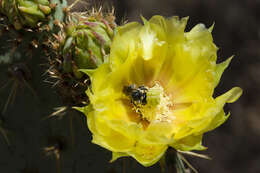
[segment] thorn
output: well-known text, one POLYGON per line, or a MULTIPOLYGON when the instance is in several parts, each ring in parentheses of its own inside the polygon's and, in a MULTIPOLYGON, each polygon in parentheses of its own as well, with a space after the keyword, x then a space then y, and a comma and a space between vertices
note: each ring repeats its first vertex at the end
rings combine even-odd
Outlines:
POLYGON ((77 4, 82 0, 76 0, 68 7, 68 11, 69 11, 77 4))
POLYGON ((38 48, 39 46, 39 42, 38 44, 37 40, 33 40, 31 43, 34 48, 38 48))
POLYGON ((61 81, 57 81, 52 85, 52 89, 53 88, 59 84, 60 82, 61 81))
POLYGON ((17 84, 16 82, 15 82, 12 87, 7 99, 7 100, 3 109, 2 114, 6 114, 5 113, 9 105, 10 102, 11 104, 11 99, 12 101, 15 97, 15 95, 13 95, 15 90, 16 90, 17 84))
POLYGON ((65 137, 61 136, 53 136, 49 138, 49 140, 50 146, 48 147, 43 148, 43 150, 46 155, 47 156, 54 155, 56 160, 56 173, 61 173, 61 161, 60 163, 61 156, 61 152, 65 150, 66 150, 67 145, 65 137))
POLYGON ((203 154, 199 154, 194 152, 186 151, 182 151, 178 150, 178 152, 184 154, 197 157, 204 159, 211 160, 213 159, 208 156, 203 154))
POLYGON ((57 110, 50 115, 43 119, 44 120, 45 120, 52 117, 57 116, 63 117, 66 112, 68 109, 68 107, 66 106, 62 106, 64 107, 58 107, 53 109, 57 110))
POLYGON ((51 9, 55 9, 57 5, 58 4, 52 3, 49 5, 51 9))
POLYGON ((10 142, 7 134, 7 130, 2 127, 2 123, 1 121, 0 128, 0 132, 4 138, 7 144, 7 146, 10 146, 10 142))
POLYGON ((178 152, 177 154, 181 159, 182 160, 184 161, 184 164, 185 162, 187 166, 195 173, 199 173, 188 161, 184 158, 185 157, 180 154, 178 152))

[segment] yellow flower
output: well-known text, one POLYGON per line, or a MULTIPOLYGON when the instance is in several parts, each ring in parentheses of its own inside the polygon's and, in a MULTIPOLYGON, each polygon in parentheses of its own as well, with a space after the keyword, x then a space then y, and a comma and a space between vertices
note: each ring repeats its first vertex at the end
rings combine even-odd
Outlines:
POLYGON ((216 64, 217 54, 217 48, 213 42, 211 32, 212 28, 208 29, 202 24, 198 24, 189 32, 184 31, 188 18, 182 18, 174 17, 166 19, 161 16, 154 16, 148 21, 144 19, 144 25, 135 22, 119 27, 111 47, 110 61, 102 65, 95 70, 81 70, 91 76, 92 88, 87 91, 91 105, 80 109, 86 114, 88 126, 93 135, 93 142, 113 152, 113 160, 123 156, 131 156, 144 166, 149 166, 157 162, 163 155, 169 146, 181 151, 194 150, 202 150, 206 148, 202 144, 202 136, 206 132, 214 129, 223 123, 228 117, 223 110, 224 103, 231 103, 238 99, 242 92, 240 88, 236 87, 216 98, 212 97, 214 89, 217 85, 224 70, 230 62, 231 58, 220 64, 216 64))

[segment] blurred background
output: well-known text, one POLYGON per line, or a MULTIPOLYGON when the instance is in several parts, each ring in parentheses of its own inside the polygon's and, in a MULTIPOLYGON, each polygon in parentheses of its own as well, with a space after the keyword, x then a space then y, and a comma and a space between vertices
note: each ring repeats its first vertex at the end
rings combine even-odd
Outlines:
MULTIPOLYGON (((236 55, 229 67, 225 72, 219 85, 216 90, 216 96, 221 94, 235 86, 240 86, 244 91, 242 97, 236 102, 225 107, 226 112, 231 112, 231 116, 227 122, 216 130, 206 134, 203 141, 208 150, 200 153, 209 155, 214 160, 210 161, 187 156, 187 158, 200 173, 260 173, 260 167, 260 61, 260 0, 154 0, 87 0, 87 7, 102 5, 106 7, 114 6, 118 25, 124 21, 140 21, 140 14, 148 19, 152 16, 158 14, 168 17, 172 16, 189 17, 187 32, 198 23, 203 23, 208 27, 215 23, 213 34, 215 44, 219 47, 218 56, 220 62, 231 56, 236 55)), ((32 68, 32 76, 40 76, 40 78, 33 78, 31 85, 36 90, 45 94, 36 99, 28 89, 18 91, 14 104, 8 110, 5 115, 1 116, 9 135, 10 146, 6 145, 4 138, 0 135, 0 173, 56 173, 56 163, 54 155, 46 156, 43 149, 50 144, 53 138, 61 139, 60 145, 65 144, 61 156, 61 163, 62 173, 83 173, 92 172, 119 173, 142 172, 160 172, 159 163, 146 169, 130 158, 122 159, 110 164, 111 153, 96 145, 90 143, 92 137, 85 124, 85 117, 72 111, 61 118, 43 119, 53 112, 53 107, 61 106, 60 100, 54 90, 50 90, 50 85, 42 81, 47 77, 42 75, 45 69, 43 66, 39 66, 39 62, 32 59, 29 64, 32 68), (69 126, 73 126, 74 144, 71 143, 71 134, 69 126)), ((0 104, 4 105, 4 101, 8 96, 8 90, 0 97, 0 104)), ((0 69, 1 81, 5 82, 9 79, 4 74, 3 69, 0 69)), ((82 9, 83 5, 75 6, 75 10, 82 9)))

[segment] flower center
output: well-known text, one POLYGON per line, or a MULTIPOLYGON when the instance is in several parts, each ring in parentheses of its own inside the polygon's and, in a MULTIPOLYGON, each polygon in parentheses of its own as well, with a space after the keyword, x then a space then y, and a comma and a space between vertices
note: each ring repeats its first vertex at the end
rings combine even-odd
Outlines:
POLYGON ((146 124, 154 123, 159 122, 171 122, 175 119, 172 113, 173 108, 173 104, 169 96, 165 94, 164 89, 159 83, 156 83, 153 87, 149 88, 149 87, 142 86, 136 87, 136 85, 132 85, 125 87, 123 92, 124 92, 127 97, 131 100, 131 105, 133 110, 139 115, 141 120, 145 120, 146 124))

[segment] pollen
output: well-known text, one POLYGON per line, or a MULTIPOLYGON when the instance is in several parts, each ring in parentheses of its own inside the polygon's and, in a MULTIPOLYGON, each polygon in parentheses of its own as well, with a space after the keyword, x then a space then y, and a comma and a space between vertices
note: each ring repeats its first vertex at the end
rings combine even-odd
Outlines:
POLYGON ((140 112, 142 113, 143 118, 147 119, 150 123, 166 122, 171 123, 175 118, 173 115, 173 104, 171 100, 171 97, 164 92, 164 88, 158 83, 155 83, 154 87, 148 88, 147 97, 147 104, 140 108, 140 112))

